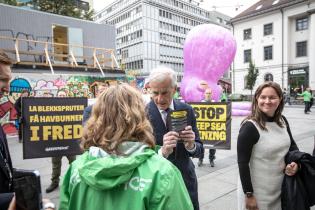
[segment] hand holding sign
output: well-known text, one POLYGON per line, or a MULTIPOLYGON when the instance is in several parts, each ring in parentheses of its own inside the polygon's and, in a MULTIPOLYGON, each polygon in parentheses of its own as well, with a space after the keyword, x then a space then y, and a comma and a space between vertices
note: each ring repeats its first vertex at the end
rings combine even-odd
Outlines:
POLYGON ((167 122, 168 128, 170 131, 174 131, 178 133, 179 135, 179 143, 184 143, 186 149, 190 150, 194 148, 195 137, 195 133, 193 132, 192 127, 187 125, 188 110, 172 110, 168 116, 167 122))
POLYGON ((173 151, 173 150, 176 146, 177 142, 179 139, 179 135, 178 133, 174 131, 171 131, 167 133, 163 136, 163 144, 162 149, 161 147, 163 157, 167 158, 173 151))
POLYGON ((190 150, 194 149, 195 145, 195 133, 193 131, 191 126, 186 126, 184 130, 180 132, 180 137, 182 141, 183 139, 184 144, 186 149, 190 150))

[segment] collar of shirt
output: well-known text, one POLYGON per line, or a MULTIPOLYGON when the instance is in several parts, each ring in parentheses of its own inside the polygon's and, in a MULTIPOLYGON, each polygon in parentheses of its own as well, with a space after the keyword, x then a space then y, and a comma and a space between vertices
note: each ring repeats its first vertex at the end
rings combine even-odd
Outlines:
MULTIPOLYGON (((174 105, 173 100, 172 100, 169 107, 167 107, 171 110, 174 110, 174 105)), ((162 117, 162 115, 164 110, 160 110, 159 108, 159 111, 162 117)))

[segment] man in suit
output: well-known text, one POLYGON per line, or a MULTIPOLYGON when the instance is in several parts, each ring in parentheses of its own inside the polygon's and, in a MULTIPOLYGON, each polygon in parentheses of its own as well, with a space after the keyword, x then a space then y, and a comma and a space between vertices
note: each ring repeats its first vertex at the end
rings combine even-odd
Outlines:
MULTIPOLYGON (((13 186, 13 168, 7 141, 6 136, 1 125, 0 128, 0 210, 16 209, 16 202, 13 191, 14 191, 13 186)), ((10 89, 9 83, 11 79, 11 70, 10 65, 12 65, 12 61, 4 52, 0 50, 0 99, 4 93, 9 93, 10 89)), ((44 209, 47 210, 54 210, 54 204, 47 199, 43 199, 44 209)))
POLYGON ((148 116, 153 128, 156 141, 156 144, 161 146, 158 153, 173 163, 180 171, 192 201, 195 210, 199 210, 197 178, 195 172, 195 167, 190 157, 200 157, 203 150, 203 146, 200 140, 195 117, 192 107, 189 105, 172 99, 176 91, 176 74, 172 69, 165 67, 159 67, 152 70, 148 79, 149 79, 150 92, 152 100, 147 106, 148 116), (184 109, 188 111, 188 115, 187 119, 188 123, 184 130, 178 133, 174 131, 169 131, 169 129, 166 125, 166 117, 169 109, 174 110, 182 110, 184 109), (178 140, 184 140, 179 142, 178 140))
MULTIPOLYGON (((0 126, 0 209, 8 209, 9 204, 13 197, 12 176, 13 169, 10 155, 7 142, 6 135, 3 130, 2 126, 0 126)), ((11 71, 10 66, 12 63, 10 59, 4 52, 0 51, 0 99, 5 92, 6 94, 9 90, 9 82, 11 78, 11 71)))

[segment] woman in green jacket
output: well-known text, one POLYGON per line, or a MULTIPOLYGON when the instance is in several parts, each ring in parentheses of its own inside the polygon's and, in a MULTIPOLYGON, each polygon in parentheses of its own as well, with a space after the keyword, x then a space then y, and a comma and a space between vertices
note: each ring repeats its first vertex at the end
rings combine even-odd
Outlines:
POLYGON ((312 95, 310 91, 310 88, 306 88, 306 90, 300 94, 298 94, 296 95, 303 96, 304 104, 305 104, 305 108, 304 113, 306 114, 310 114, 307 112, 310 112, 311 102, 312 95))
POLYGON ((72 163, 67 172, 64 179, 60 194, 60 210, 73 209, 117 209, 122 210, 126 209, 139 210, 146 209, 153 210, 172 209, 189 210, 194 209, 179 170, 170 162, 157 154, 154 150, 155 146, 152 127, 146 116, 144 103, 142 97, 138 91, 126 84, 111 87, 102 93, 93 107, 92 114, 84 127, 81 145, 85 152, 77 160, 72 163))

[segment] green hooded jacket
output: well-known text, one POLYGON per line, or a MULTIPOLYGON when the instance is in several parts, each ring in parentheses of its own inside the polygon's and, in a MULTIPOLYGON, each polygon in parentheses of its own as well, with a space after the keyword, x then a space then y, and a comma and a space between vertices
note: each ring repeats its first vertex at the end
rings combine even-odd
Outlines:
POLYGON ((71 164, 64 178, 60 193, 60 201, 59 210, 68 210, 88 210, 92 209, 99 210, 123 210, 127 209, 138 210, 146 209, 151 210, 189 210, 193 208, 190 198, 179 170, 170 162, 157 154, 145 144, 137 142, 123 142, 118 150, 126 156, 110 155, 100 148, 96 147, 92 147, 71 164))
POLYGON ((302 93, 297 95, 302 96, 303 96, 303 100, 307 102, 310 102, 312 97, 312 94, 308 91, 306 90, 302 93))

